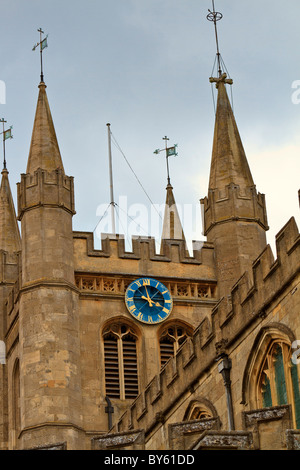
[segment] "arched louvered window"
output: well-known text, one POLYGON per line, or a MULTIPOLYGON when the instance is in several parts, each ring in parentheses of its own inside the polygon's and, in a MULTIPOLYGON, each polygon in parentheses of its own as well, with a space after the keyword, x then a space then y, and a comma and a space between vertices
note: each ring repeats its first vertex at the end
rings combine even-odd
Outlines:
POLYGON ((284 342, 276 341, 271 344, 263 362, 258 382, 258 401, 261 407, 268 407, 288 404, 292 404, 292 411, 295 424, 297 429, 300 429, 300 403, 299 380, 298 376, 297 365, 292 362, 291 357, 291 347, 284 342))
POLYGON ((179 348, 192 333, 190 329, 186 327, 179 325, 175 324, 169 326, 164 330, 160 336, 160 358, 161 366, 162 368, 169 358, 174 356, 179 348))
POLYGON ((106 394, 109 398, 116 399, 134 399, 138 394, 139 389, 138 384, 138 376, 137 353, 136 343, 137 339, 135 332, 127 324, 110 324, 103 333, 104 347, 105 375, 106 394))
POLYGON ((196 420, 212 418, 212 413, 209 411, 204 407, 200 405, 196 405, 192 410, 189 417, 189 420, 196 420))

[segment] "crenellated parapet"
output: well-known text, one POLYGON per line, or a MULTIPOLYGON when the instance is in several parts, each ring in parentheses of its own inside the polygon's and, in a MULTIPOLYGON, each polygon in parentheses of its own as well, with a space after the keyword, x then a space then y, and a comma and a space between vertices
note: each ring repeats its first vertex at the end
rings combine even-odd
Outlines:
POLYGON ((223 338, 227 338, 230 343, 243 331, 243 329, 256 319, 260 317, 265 318, 268 314, 269 308, 274 299, 284 291, 300 273, 300 238, 298 228, 293 217, 289 221, 276 236, 276 245, 277 259, 275 260, 269 244, 257 259, 252 263, 252 272, 246 272, 233 287, 229 298, 224 298, 217 304, 212 313, 214 328, 223 338))
POLYGON ((33 174, 21 174, 21 182, 17 184, 18 194, 18 220, 21 220, 25 211, 41 206, 55 207, 59 207, 64 209, 72 214, 75 214, 74 195, 74 188, 73 177, 66 176, 63 170, 59 169, 52 171, 46 171, 39 168, 33 174))
POLYGON ((208 192, 208 196, 200 200, 204 210, 204 234, 206 235, 216 223, 222 223, 230 221, 256 222, 266 230, 268 230, 268 225, 265 200, 265 195, 257 192, 255 186, 242 188, 238 184, 231 183, 224 188, 224 190, 215 189, 208 192))
POLYGON ((146 438, 157 425, 165 422, 168 414, 172 407, 188 389, 193 390, 195 385, 207 370, 214 365, 220 352, 220 345, 227 350, 232 342, 255 320, 259 320, 268 315, 268 308, 273 300, 285 290, 300 273, 300 238, 295 219, 291 218, 279 233, 276 238, 277 259, 275 261, 269 245, 254 262, 251 275, 246 272, 232 288, 230 297, 223 298, 213 309, 211 318, 206 317, 195 331, 193 337, 188 339, 179 350, 175 357, 170 359, 121 417, 114 427, 110 432, 123 432, 135 429, 145 429, 146 438))
POLYGON ((74 241, 78 240, 85 241, 85 252, 88 257, 92 257, 107 258, 115 256, 121 259, 130 259, 139 260, 146 256, 150 261, 167 262, 175 261, 181 263, 198 265, 206 263, 211 264, 213 257, 213 252, 214 248, 212 243, 196 241, 193 242, 193 254, 191 257, 186 253, 185 240, 163 240, 159 254, 156 249, 156 241, 154 237, 148 237, 132 236, 132 251, 126 251, 124 235, 120 235, 102 234, 102 245, 101 249, 95 249, 93 234, 90 232, 73 232, 74 241))

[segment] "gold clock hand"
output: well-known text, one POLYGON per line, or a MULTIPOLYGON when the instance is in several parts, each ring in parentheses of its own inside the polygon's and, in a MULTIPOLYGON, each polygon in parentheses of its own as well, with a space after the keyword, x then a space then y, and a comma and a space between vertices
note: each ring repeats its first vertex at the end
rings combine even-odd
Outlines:
POLYGON ((148 301, 148 302, 151 308, 152 306, 153 302, 154 303, 150 298, 151 297, 146 298, 148 297, 142 296, 141 298, 148 301))

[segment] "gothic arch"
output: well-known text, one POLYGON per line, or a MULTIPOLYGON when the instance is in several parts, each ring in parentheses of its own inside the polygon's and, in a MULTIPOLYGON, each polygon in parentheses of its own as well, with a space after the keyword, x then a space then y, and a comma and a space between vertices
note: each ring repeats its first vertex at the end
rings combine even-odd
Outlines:
POLYGON ((203 416, 203 419, 208 418, 217 418, 218 416, 217 412, 215 408, 211 402, 205 398, 200 397, 192 400, 189 404, 184 414, 183 421, 190 421, 196 419, 201 419, 200 415, 203 416))
POLYGON ((263 327, 257 335, 254 341, 252 348, 250 352, 244 372, 242 384, 242 404, 246 405, 248 404, 252 410, 256 408, 255 388, 255 384, 258 378, 259 372, 259 368, 267 352, 267 350, 272 341, 280 340, 290 344, 296 339, 294 333, 285 325, 274 322, 263 327))

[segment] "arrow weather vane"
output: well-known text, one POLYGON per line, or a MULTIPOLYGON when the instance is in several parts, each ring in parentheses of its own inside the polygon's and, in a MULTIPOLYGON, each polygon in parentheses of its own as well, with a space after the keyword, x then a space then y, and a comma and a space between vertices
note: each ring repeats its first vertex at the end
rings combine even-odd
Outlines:
POLYGON ((6 170, 6 165, 5 148, 5 141, 10 138, 13 138, 11 131, 13 127, 14 126, 10 126, 10 128, 6 130, 5 129, 4 125, 7 121, 3 120, 5 119, 3 117, 0 121, 3 125, 3 131, 0 135, 3 134, 3 169, 6 170))
POLYGON ((155 152, 153 153, 158 155, 160 152, 165 151, 166 153, 167 172, 168 181, 168 185, 170 185, 170 180, 169 167, 168 158, 171 156, 176 156, 178 155, 177 150, 177 144, 176 144, 172 147, 168 147, 168 143, 169 139, 166 135, 163 139, 165 142, 165 149, 158 149, 154 151, 155 152))
POLYGON ((47 41, 48 35, 43 39, 42 38, 42 34, 44 34, 44 31, 40 28, 37 30, 40 34, 40 42, 34 45, 33 49, 31 50, 35 51, 35 50, 39 45, 40 47, 40 51, 41 69, 41 82, 44 82, 43 67, 42 53, 44 48, 48 47, 47 41))

